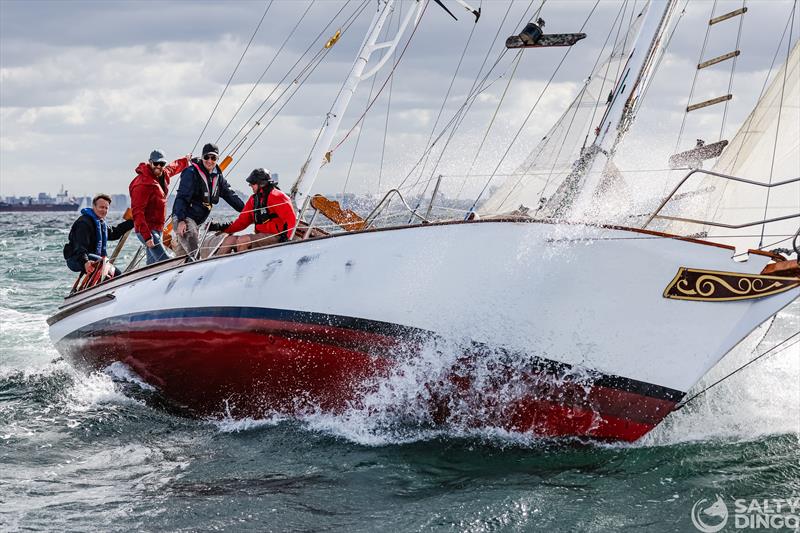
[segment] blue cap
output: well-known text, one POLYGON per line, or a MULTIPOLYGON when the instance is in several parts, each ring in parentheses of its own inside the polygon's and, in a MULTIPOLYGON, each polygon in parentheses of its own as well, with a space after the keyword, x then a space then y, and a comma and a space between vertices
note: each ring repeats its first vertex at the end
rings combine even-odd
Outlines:
POLYGON ((156 149, 151 152, 149 159, 149 161, 154 162, 161 162, 165 163, 167 162, 164 154, 163 151, 159 150, 160 149, 156 149))

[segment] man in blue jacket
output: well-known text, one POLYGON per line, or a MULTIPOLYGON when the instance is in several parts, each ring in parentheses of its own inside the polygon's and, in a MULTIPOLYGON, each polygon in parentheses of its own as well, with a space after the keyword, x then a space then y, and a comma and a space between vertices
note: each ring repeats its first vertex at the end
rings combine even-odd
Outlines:
MULTIPOLYGON (((108 227, 105 220, 111 203, 111 197, 105 194, 99 194, 93 200, 91 208, 81 209, 81 215, 73 224, 68 237, 68 243, 64 246, 63 254, 69 269, 75 272, 92 273, 102 258, 107 256, 107 242, 120 239, 127 232, 133 229, 133 220, 124 221, 116 226, 108 227)), ((120 274, 120 270, 115 267, 107 273, 112 276, 120 274)))
POLYGON ((189 166, 181 172, 179 185, 173 208, 173 220, 177 221, 177 235, 178 253, 192 254, 199 248, 199 228, 207 218, 211 211, 213 205, 217 205, 221 196, 236 212, 241 212, 244 207, 243 201, 231 188, 224 178, 221 170, 217 165, 219 150, 215 144, 209 143, 203 147, 202 158, 193 158, 189 166))

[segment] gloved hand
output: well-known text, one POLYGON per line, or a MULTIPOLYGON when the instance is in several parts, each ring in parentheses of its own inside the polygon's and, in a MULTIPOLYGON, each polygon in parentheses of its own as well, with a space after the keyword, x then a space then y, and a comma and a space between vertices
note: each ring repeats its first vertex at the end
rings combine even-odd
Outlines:
POLYGON ((231 224, 231 222, 224 222, 226 223, 212 221, 209 225, 209 231, 221 232, 228 228, 231 224))

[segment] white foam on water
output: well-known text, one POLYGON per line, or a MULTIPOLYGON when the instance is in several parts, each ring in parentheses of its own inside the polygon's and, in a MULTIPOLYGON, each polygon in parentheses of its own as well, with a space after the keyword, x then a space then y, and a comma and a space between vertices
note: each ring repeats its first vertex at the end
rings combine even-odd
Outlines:
POLYGON ((137 385, 141 389, 149 391, 156 391, 157 389, 143 380, 134 370, 124 363, 116 361, 104 369, 104 373, 119 381, 123 381, 137 385))
POLYGON ((93 409, 100 405, 117 404, 134 404, 143 405, 143 403, 127 396, 118 388, 111 376, 97 371, 87 375, 75 371, 73 384, 64 394, 67 410, 73 412, 85 412, 93 409))
POLYGON ((0 378, 20 372, 38 372, 49 365, 52 360, 59 357, 49 338, 47 331, 46 315, 22 312, 0 306, 0 378))
POLYGON ((275 414, 264 418, 257 419, 251 418, 235 419, 229 416, 219 420, 210 420, 210 423, 214 425, 221 433, 237 433, 267 427, 271 427, 276 426, 290 419, 287 415, 275 414))

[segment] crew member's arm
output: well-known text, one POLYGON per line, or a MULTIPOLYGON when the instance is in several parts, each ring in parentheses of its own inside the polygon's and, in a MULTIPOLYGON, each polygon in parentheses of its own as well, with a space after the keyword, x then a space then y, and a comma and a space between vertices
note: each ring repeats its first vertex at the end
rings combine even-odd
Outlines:
POLYGON ((129 231, 134 228, 134 221, 130 220, 125 220, 119 224, 108 228, 108 240, 116 240, 120 239, 123 235, 129 231))
POLYGON ((218 184, 221 197, 234 209, 238 212, 242 212, 244 208, 244 203, 240 197, 234 192, 228 183, 220 173, 218 184))
POLYGON ((243 207, 238 218, 223 231, 228 234, 232 234, 245 229, 253 223, 255 219, 254 214, 254 200, 252 195, 243 207))
POLYGON ((167 178, 171 177, 181 172, 189 166, 191 154, 188 154, 186 157, 176 160, 171 163, 165 167, 163 171, 163 175, 167 178))
POLYGON ((140 234, 145 241, 151 240, 151 231, 146 221, 145 212, 145 208, 147 204, 148 196, 148 192, 145 186, 138 184, 132 184, 129 189, 129 193, 131 200, 131 209, 133 221, 133 225, 136 232, 140 234))
POLYGON ((290 199, 286 194, 281 194, 282 198, 277 204, 270 207, 270 208, 278 217, 279 223, 278 223, 281 240, 287 240, 297 224, 297 218, 290 199))

